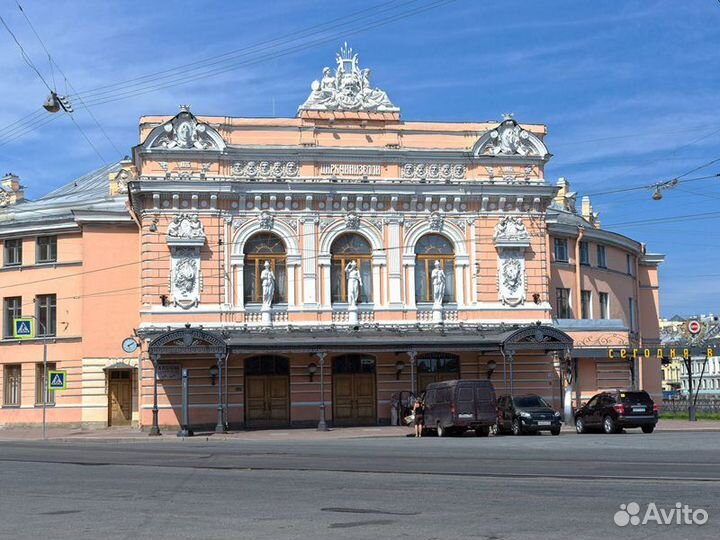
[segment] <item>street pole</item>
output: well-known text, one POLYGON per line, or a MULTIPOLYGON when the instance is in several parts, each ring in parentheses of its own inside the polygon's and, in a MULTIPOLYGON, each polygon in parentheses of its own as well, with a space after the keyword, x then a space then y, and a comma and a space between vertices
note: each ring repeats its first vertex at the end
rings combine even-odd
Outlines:
POLYGON ((319 359, 320 369, 320 397, 319 420, 317 428, 317 431, 328 431, 328 427, 326 421, 325 410, 324 387, 324 368, 326 353, 324 352, 318 352, 317 355, 319 359))
POLYGON ((692 359, 692 355, 689 355, 689 358, 685 359, 684 360, 688 374, 688 418, 690 422, 694 422, 697 420, 696 415, 696 409, 694 405, 693 398, 693 380, 692 359))
POLYGON ((43 391, 42 395, 43 399, 42 408, 43 436, 43 440, 47 440, 46 425, 46 406, 49 395, 48 384, 48 357, 47 336, 45 336, 43 342, 43 391))

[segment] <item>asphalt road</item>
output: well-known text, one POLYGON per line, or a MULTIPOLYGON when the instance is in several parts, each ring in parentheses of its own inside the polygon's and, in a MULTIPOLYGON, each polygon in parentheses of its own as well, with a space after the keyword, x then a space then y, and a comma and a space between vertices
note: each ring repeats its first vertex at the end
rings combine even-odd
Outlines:
POLYGON ((66 442, 0 442, 0 539, 185 539, 313 539, 336 538, 488 539, 688 538, 717 538, 720 519, 720 432, 601 435, 578 435, 474 438, 373 438, 352 440, 273 442, 174 440, 112 443, 66 442), (669 511, 679 502, 708 511, 709 521, 704 525, 615 525, 613 517, 622 504, 639 503, 642 517, 649 502, 669 511))

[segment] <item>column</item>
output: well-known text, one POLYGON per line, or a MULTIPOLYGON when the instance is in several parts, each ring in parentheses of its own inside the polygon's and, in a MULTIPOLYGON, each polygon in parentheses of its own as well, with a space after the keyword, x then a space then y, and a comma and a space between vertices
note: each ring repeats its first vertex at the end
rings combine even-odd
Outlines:
POLYGON ((287 258, 287 299, 288 307, 294 307, 296 304, 296 288, 297 270, 301 263, 300 257, 294 255, 287 258))
POLYGON ((401 237, 401 230, 402 216, 392 216, 387 218, 388 228, 387 254, 388 272, 388 280, 389 304, 398 306, 402 305, 401 286, 402 288, 401 269, 401 249, 402 244, 401 237))
POLYGON ((158 410, 158 377, 157 370, 159 359, 159 355, 151 354, 151 359, 153 366, 153 397, 152 420, 152 426, 148 436, 160 436, 161 434, 159 427, 158 410))
POLYGON ((215 433, 224 433, 225 431, 223 409, 222 393, 223 379, 223 369, 224 355, 219 353, 216 357, 218 370, 218 374, 217 389, 218 387, 217 423, 215 429, 215 433))
POLYGON ((319 418, 319 422, 317 428, 318 431, 328 431, 325 414, 325 402, 324 379, 325 377, 324 372, 326 352, 319 352, 317 355, 319 359, 320 371, 320 395, 319 418))
POLYGON ((317 263, 316 258, 316 227, 318 220, 317 216, 308 215, 300 218, 302 225, 302 237, 303 255, 302 259, 303 277, 303 302, 305 307, 316 308, 318 300, 317 299, 316 274, 317 263))
POLYGON ((318 256, 318 264, 322 277, 322 294, 319 303, 325 308, 330 308, 332 303, 331 296, 331 255, 318 256))
POLYGON ((415 266, 415 255, 403 255, 403 265, 405 272, 406 293, 405 304, 409 309, 416 309, 416 299, 415 266))

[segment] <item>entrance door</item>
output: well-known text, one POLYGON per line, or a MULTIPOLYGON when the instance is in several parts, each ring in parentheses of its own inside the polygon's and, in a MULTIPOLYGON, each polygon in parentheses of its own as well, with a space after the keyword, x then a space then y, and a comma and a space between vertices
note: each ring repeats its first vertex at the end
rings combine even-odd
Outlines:
POLYGON ((132 417, 132 393, 131 370, 109 371, 108 398, 108 426, 121 426, 130 424, 132 417))
POLYGON ((377 423, 376 406, 375 360, 373 357, 358 355, 347 355, 333 359, 333 425, 373 425, 377 423))
POLYGON ((290 423, 289 368, 289 362, 287 358, 270 356, 249 358, 245 362, 245 395, 246 423, 248 427, 269 427, 286 426, 290 423))
POLYGON ((432 353, 434 354, 418 355, 417 360, 417 383, 418 393, 422 394, 430 383, 459 379, 460 378, 459 367, 459 358, 455 355, 444 353, 432 353))

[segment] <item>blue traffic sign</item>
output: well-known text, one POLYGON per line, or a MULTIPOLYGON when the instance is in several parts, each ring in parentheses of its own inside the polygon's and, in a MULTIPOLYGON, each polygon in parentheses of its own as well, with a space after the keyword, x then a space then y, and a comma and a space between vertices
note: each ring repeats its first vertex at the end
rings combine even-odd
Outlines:
POLYGON ((65 390, 67 386, 67 371, 63 370, 52 370, 48 372, 48 390, 65 390))
POLYGON ((13 337, 19 339, 30 339, 35 337, 34 319, 30 318, 14 318, 13 321, 13 337))

